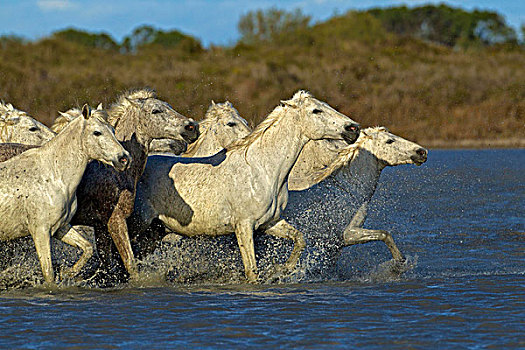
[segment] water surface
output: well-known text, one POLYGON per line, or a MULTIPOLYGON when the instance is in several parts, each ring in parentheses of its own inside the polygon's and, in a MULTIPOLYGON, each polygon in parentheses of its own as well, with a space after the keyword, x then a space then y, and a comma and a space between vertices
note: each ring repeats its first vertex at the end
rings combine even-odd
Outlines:
POLYGON ((386 169, 371 206, 365 227, 387 229, 392 232, 399 247, 410 259, 414 267, 399 278, 386 273, 390 255, 382 242, 345 248, 337 264, 339 279, 324 282, 268 285, 227 284, 181 285, 155 279, 107 290, 72 287, 50 291, 39 287, 9 288, 0 293, 0 347, 5 348, 185 348, 189 347, 208 348, 371 348, 423 349, 432 348, 500 349, 525 348, 525 150, 485 150, 441 151, 430 151, 428 163, 420 167, 406 166, 386 169))

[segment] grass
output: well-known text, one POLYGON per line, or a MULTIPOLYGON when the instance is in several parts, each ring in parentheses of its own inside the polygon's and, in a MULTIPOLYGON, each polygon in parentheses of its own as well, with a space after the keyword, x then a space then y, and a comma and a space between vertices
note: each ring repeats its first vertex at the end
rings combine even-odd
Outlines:
POLYGON ((86 103, 107 105, 126 89, 147 86, 154 88, 181 113, 200 120, 212 99, 217 102, 229 100, 252 125, 258 123, 283 99, 290 98, 297 89, 305 89, 366 126, 381 125, 402 136, 415 141, 441 142, 453 144, 465 139, 480 140, 525 139, 525 54, 523 49, 485 48, 458 50, 384 32, 374 19, 363 15, 336 18, 274 41, 251 46, 240 44, 234 47, 214 47, 195 53, 157 46, 145 48, 133 54, 123 54, 113 51, 87 48, 55 37, 31 43, 11 42, 0 47, 0 97, 49 125, 60 111, 86 103))

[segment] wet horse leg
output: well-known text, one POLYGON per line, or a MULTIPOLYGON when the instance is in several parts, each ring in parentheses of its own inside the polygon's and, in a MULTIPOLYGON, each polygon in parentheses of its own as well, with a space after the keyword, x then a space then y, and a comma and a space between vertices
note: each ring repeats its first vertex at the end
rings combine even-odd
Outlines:
POLYGON ((237 240, 245 270, 245 275, 249 282, 252 283, 256 282, 258 275, 256 261, 255 256, 253 234, 254 232, 253 227, 253 223, 249 222, 242 222, 236 226, 235 232, 237 240))
POLYGON ((301 232, 295 228, 283 219, 282 219, 274 225, 267 229, 266 229, 265 233, 278 237, 292 240, 294 244, 293 249, 287 261, 280 267, 276 267, 275 270, 276 270, 274 274, 283 272, 284 273, 288 273, 294 270, 300 257, 306 246, 306 243, 302 232, 301 232))
POLYGON ((38 228, 32 235, 43 274, 45 282, 50 285, 54 284, 55 280, 51 256, 51 233, 49 228, 38 228))
POLYGON ((382 241, 386 244, 392 255, 394 260, 401 262, 405 260, 402 254, 396 245, 390 233, 384 230, 375 230, 362 228, 367 214, 367 203, 364 203, 359 209, 352 219, 349 225, 344 229, 343 238, 345 246, 367 243, 373 241, 382 241))
POLYGON ((130 191, 124 190, 119 197, 118 202, 113 211, 107 225, 108 231, 115 244, 126 269, 133 278, 137 273, 137 269, 134 256, 131 245, 126 220, 132 213, 134 202, 134 196, 130 191))
POLYGON ((92 256, 93 254, 93 247, 91 243, 79 232, 74 228, 69 225, 64 225, 55 235, 55 237, 65 243, 75 247, 79 248, 83 251, 82 255, 78 261, 74 264, 72 268, 63 270, 63 277, 72 277, 76 276, 92 256))

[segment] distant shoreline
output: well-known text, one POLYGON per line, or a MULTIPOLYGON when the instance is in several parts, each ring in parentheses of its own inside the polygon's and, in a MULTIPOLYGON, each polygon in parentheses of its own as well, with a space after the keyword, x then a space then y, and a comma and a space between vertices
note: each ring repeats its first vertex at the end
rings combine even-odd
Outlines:
POLYGON ((417 142, 424 147, 430 148, 455 149, 453 148, 462 149, 470 149, 493 148, 525 148, 525 138, 507 138, 505 139, 475 139, 453 140, 433 139, 435 140, 423 140, 417 142))

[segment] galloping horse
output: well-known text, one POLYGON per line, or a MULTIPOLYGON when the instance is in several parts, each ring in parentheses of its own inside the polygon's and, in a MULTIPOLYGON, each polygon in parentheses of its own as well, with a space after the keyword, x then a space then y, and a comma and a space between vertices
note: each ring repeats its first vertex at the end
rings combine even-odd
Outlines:
POLYGON ((63 242, 82 249, 84 253, 71 270, 72 275, 78 273, 93 252, 91 244, 75 230, 68 225, 77 208, 76 191, 89 161, 95 159, 112 166, 123 172, 129 167, 131 159, 129 154, 116 139, 112 128, 100 117, 99 113, 92 113, 86 104, 82 110, 82 117, 78 118, 64 129, 64 131, 39 148, 28 150, 22 154, 0 164, 0 239, 5 240, 32 235, 46 283, 52 284, 55 280, 51 257, 51 237, 54 235, 63 242))
POLYGON ((134 160, 132 166, 124 172, 118 173, 98 162, 94 162, 89 165, 77 191, 79 209, 70 222, 74 225, 82 225, 94 227, 97 249, 102 265, 100 270, 103 274, 110 266, 112 260, 109 254, 114 243, 127 271, 133 276, 136 272, 136 264, 130 242, 126 221, 133 210, 134 205, 136 185, 144 170, 148 156, 150 144, 153 139, 169 138, 187 142, 194 142, 199 135, 198 124, 176 112, 169 104, 157 98, 154 91, 147 89, 140 89, 121 95, 117 101, 108 111, 110 124, 114 126, 116 137, 130 153, 134 160))
MULTIPOLYGON (((233 142, 238 140, 246 136, 252 131, 245 119, 240 116, 238 112, 229 101, 222 103, 215 103, 213 100, 204 117, 199 123, 200 134, 198 140, 189 145, 185 153, 180 156, 185 157, 204 157, 211 156, 224 149, 233 142)), ((133 248, 136 255, 139 259, 154 251, 159 241, 167 234, 164 225, 156 218, 146 232, 141 229, 136 229, 135 224, 141 225, 141 223, 136 223, 132 220, 128 220, 128 225, 133 248)), ((162 139, 152 141, 152 146, 159 154, 163 151, 172 153, 173 147, 173 140, 162 139)), ((145 168, 155 166, 148 163, 145 168)), ((136 190, 140 191, 140 187, 136 190)))
MULTIPOLYGON (((335 266, 335 261, 344 247, 359 243, 364 243, 374 240, 382 240, 387 244, 395 261, 394 267, 402 268, 403 256, 387 231, 366 229, 362 227, 366 214, 366 208, 373 195, 379 180, 381 172, 385 167, 412 163, 420 166, 427 159, 427 150, 416 144, 391 133, 384 128, 367 128, 362 131, 358 140, 352 146, 340 141, 330 140, 311 141, 305 145, 288 178, 289 192, 288 204, 282 216, 304 234, 306 246, 301 258, 302 274, 295 277, 309 280, 329 277, 335 266)), ((195 240, 176 235, 168 235, 152 259, 161 256, 167 261, 176 275, 170 272, 170 278, 180 281, 204 280, 208 282, 225 282, 238 278, 242 264, 237 254, 235 241, 228 236, 218 237, 213 240, 195 240)), ((282 260, 294 248, 282 239, 258 233, 255 238, 255 247, 261 267, 265 270, 270 270, 273 264, 282 260)))
POLYGON ((257 281, 258 275, 253 240, 253 230, 260 229, 269 234, 293 240, 294 248, 287 262, 276 270, 287 272, 294 268, 305 245, 302 234, 279 217, 287 202, 288 192, 286 184, 288 175, 305 144, 310 140, 329 139, 345 140, 349 143, 355 142, 359 134, 359 125, 346 116, 336 111, 327 104, 316 99, 307 92, 299 91, 290 100, 284 101, 247 137, 230 145, 226 152, 221 152, 207 159, 158 156, 150 157, 147 168, 140 182, 136 206, 133 216, 146 227, 156 216, 170 229, 187 236, 207 235, 214 236, 235 233, 243 261, 246 278, 251 282, 257 281))

